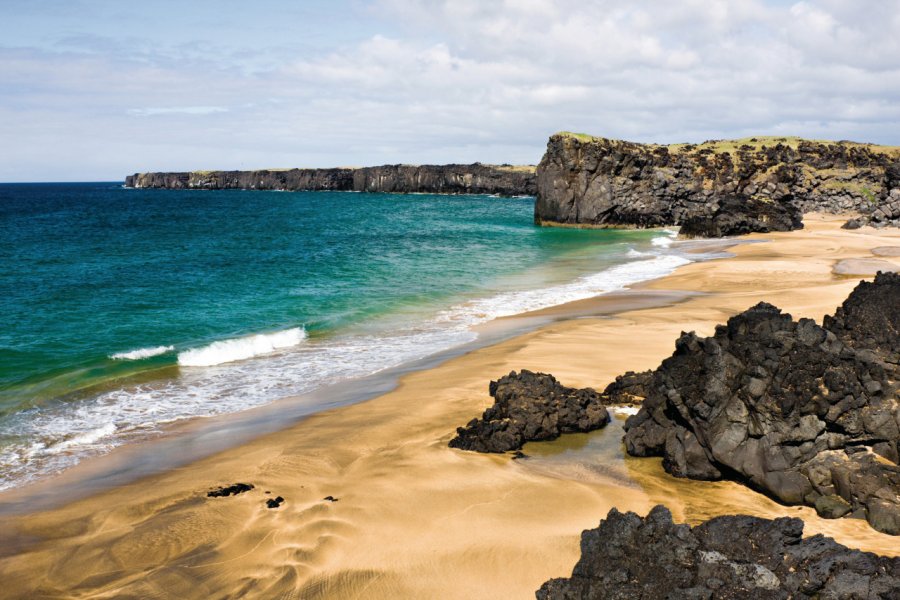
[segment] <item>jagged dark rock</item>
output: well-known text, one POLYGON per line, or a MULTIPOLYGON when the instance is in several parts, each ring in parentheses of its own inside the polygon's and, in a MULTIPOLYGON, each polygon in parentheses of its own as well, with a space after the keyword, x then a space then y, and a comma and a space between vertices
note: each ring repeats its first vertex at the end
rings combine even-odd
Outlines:
POLYGON ((388 165, 358 168, 262 170, 252 171, 214 171, 138 173, 125 177, 125 187, 181 189, 224 189, 312 191, 352 191, 402 193, 476 194, 494 194, 506 196, 534 195, 536 189, 534 167, 503 165, 488 165, 476 163, 468 165, 388 165))
POLYGON ((838 336, 848 345, 857 350, 869 350, 876 353, 884 360, 895 365, 900 364, 900 273, 879 273, 873 282, 861 282, 833 316, 824 316, 823 327, 838 336))
POLYGON ((551 375, 522 370, 518 373, 514 372, 490 383, 489 392, 495 400, 494 405, 486 410, 481 419, 474 419, 465 426, 457 429, 457 436, 450 441, 450 447, 479 452, 501 453, 521 449, 526 442, 554 439, 563 433, 592 431, 604 427, 610 418, 599 393, 590 388, 578 389, 563 386, 551 375))
POLYGON ((869 210, 862 216, 848 221, 843 227, 847 229, 856 229, 865 225, 869 225, 878 228, 889 226, 896 227, 900 226, 900 188, 892 190, 887 198, 882 202, 872 205, 869 210))
POLYGON ((273 499, 267 499, 265 503, 268 509, 273 509, 278 508, 286 500, 282 496, 278 496, 273 499))
POLYGON ((570 578, 550 579, 536 593, 537 600, 591 600, 736 599, 782 600, 802 598, 861 600, 895 600, 900 598, 900 558, 885 557, 848 548, 821 534, 803 539, 803 521, 795 518, 764 519, 747 516, 721 516, 694 527, 673 523, 671 513, 663 506, 656 506, 644 519, 633 512, 623 513, 613 508, 597 528, 584 531, 581 540, 581 556, 570 578))
POLYGON ((648 394, 653 380, 653 372, 649 370, 642 372, 629 371, 622 375, 616 377, 614 381, 607 386, 602 395, 604 405, 608 406, 617 405, 640 405, 648 394))
POLYGON ((837 495, 850 505, 852 515, 867 518, 874 529, 900 536, 900 467, 897 463, 900 438, 900 405, 897 387, 900 314, 900 274, 879 274, 873 283, 861 283, 832 318, 826 318, 824 329, 808 318, 795 321, 775 307, 764 302, 732 318, 707 339, 686 332, 677 340, 675 353, 655 370, 648 394, 640 411, 626 422, 625 450, 633 456, 662 456, 664 469, 675 476, 707 480, 733 478, 788 504, 821 505, 823 513, 834 514, 835 508, 819 498, 837 495))
POLYGON ((740 235, 758 232, 767 233, 773 231, 788 231, 802 228, 802 214, 797 206, 787 201, 775 202, 729 196, 721 199, 716 205, 710 205, 710 213, 693 215, 685 218, 678 232, 684 237, 721 237, 731 235, 740 235))
POLYGON ((801 228, 801 213, 813 211, 837 213, 858 212, 863 214, 861 223, 892 224, 900 219, 899 150, 846 142, 816 142, 783 138, 670 146, 642 144, 567 133, 552 135, 545 154, 537 168, 537 195, 534 220, 539 224, 575 224, 600 227, 644 227, 681 226, 685 235, 717 237, 755 232, 783 231, 801 228))
POLYGON ((240 483, 236 483, 229 486, 223 486, 210 491, 207 493, 207 497, 227 497, 232 495, 236 495, 247 492, 255 488, 252 484, 240 483))

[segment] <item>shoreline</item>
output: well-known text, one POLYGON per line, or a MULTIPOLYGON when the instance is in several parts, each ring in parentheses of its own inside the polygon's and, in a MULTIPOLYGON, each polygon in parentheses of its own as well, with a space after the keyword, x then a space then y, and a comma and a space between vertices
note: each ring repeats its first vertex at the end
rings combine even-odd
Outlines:
POLYGON ((643 513, 660 500, 668 504, 677 521, 695 522, 719 514, 739 512, 761 516, 798 516, 808 523, 805 534, 824 533, 847 545, 897 556, 896 538, 875 532, 863 521, 819 519, 810 508, 782 506, 735 483, 679 480, 662 473, 659 460, 623 457, 612 426, 581 438, 568 436, 539 445, 559 460, 549 476, 545 457, 526 446, 533 459, 519 461, 452 450, 445 446, 456 429, 488 407, 487 381, 521 367, 551 373, 567 386, 602 388, 619 373, 653 368, 670 353, 681 329, 706 334, 733 314, 765 299, 793 315, 816 318, 833 311, 861 278, 832 275, 833 265, 840 259, 869 257, 874 247, 900 245, 900 231, 839 230, 839 217, 809 215, 806 230, 745 237, 766 242, 734 247, 735 258, 687 264, 668 276, 635 286, 635 293, 690 294, 682 302, 627 310, 593 319, 588 307, 599 298, 579 301, 583 316, 562 316, 534 330, 445 360, 435 367, 402 375, 396 388, 369 401, 317 413, 283 429, 193 463, 77 500, 51 511, 0 518, 0 532, 11 541, 0 560, 0 573, 9 573, 10 589, 33 595, 78 591, 86 594, 146 596, 163 590, 189 596, 248 594, 270 596, 298 591, 302 597, 529 597, 545 579, 568 575, 577 558, 580 531, 595 525, 611 506, 643 513), (206 489, 238 481, 253 483, 257 489, 234 498, 206 499, 206 489), (267 510, 262 504, 266 489, 287 499, 279 510, 267 510), (335 503, 322 501, 327 494, 340 500, 335 503))
POLYGON ((19 486, 0 490, 0 518, 48 510, 70 502, 166 472, 251 442, 257 438, 282 431, 318 414, 363 403, 395 390, 405 376, 430 370, 456 358, 508 340, 556 322, 582 318, 606 318, 625 311, 670 306, 686 300, 693 294, 674 291, 640 289, 653 280, 647 280, 627 289, 524 313, 497 318, 472 328, 480 335, 476 340, 364 376, 357 377, 326 385, 306 393, 283 397, 268 403, 233 413, 184 419, 172 423, 152 436, 114 448, 107 453, 91 456, 57 474, 26 482, 19 486))
MULTIPOLYGON (((163 424, 157 429, 105 451, 86 455, 64 470, 22 480, 17 485, 0 489, 0 516, 48 509, 63 503, 172 469, 248 442, 256 437, 276 432, 316 413, 369 400, 394 389, 399 379, 409 373, 430 369, 456 357, 528 332, 556 321, 579 318, 608 316, 624 311, 673 304, 692 296, 689 292, 651 290, 643 287, 661 276, 655 274, 648 278, 599 295, 491 319, 468 327, 476 339, 367 374, 354 376, 234 412, 183 418, 163 424)), ((726 251, 744 240, 724 240, 680 241, 679 251, 636 258, 546 289, 556 290, 574 285, 584 277, 598 277, 621 268, 673 257, 696 261, 716 260, 733 256, 726 251)), ((156 373, 174 366, 166 365, 157 368, 156 373)))
MULTIPOLYGON (((157 312, 119 303, 109 309, 116 328, 100 327, 88 337, 65 325, 65 319, 47 319, 49 332, 33 342, 47 354, 8 363, 4 379, 10 386, 2 404, 6 411, 0 432, 4 440, 0 454, 0 489, 15 488, 59 474, 74 465, 123 446, 151 439, 182 427, 174 422, 247 410, 285 397, 306 393, 325 384, 362 376, 473 340, 471 325, 502 315, 599 293, 632 281, 662 275, 686 260, 664 257, 611 277, 618 265, 641 261, 644 253, 659 249, 650 239, 667 235, 661 232, 598 236, 585 247, 582 236, 540 232, 530 224, 530 203, 506 200, 497 212, 478 198, 463 197, 458 200, 494 216, 471 231, 476 239, 493 239, 486 251, 458 266, 449 266, 445 252, 431 253, 421 244, 402 244, 411 251, 399 269, 390 261, 378 260, 372 268, 356 265, 346 273, 333 265, 313 266, 289 258, 283 262, 297 267, 286 272, 270 257, 259 282, 181 297, 163 267, 147 275, 159 285, 142 285, 142 292, 163 298, 157 312), (306 339, 289 348, 239 361, 229 361, 229 354, 256 354, 255 342, 279 339, 293 329, 306 339), (301 276, 321 269, 337 282, 342 276, 367 282, 362 289, 341 288, 326 293, 316 278, 301 276), (207 315, 203 298, 218 299, 220 310, 207 315), (433 265, 447 265, 454 276, 446 280, 433 265), (397 277, 405 283, 385 287, 382 282, 397 277), (204 353, 204 361, 178 359, 204 353), (415 281, 404 278, 422 269, 415 281), (117 360, 133 353, 138 360, 117 360), (496 229, 492 222, 513 224, 496 229), (559 264, 563 270, 550 269, 547 264, 559 264)), ((82 323, 93 323, 92 300, 71 297, 58 305, 49 300, 41 303, 42 315, 64 307, 82 323)), ((436 198, 414 212, 430 223, 441 212, 429 209, 433 203, 444 207, 446 198, 436 198)), ((380 207, 399 206, 395 196, 378 195, 369 201, 380 207)), ((216 235, 194 245, 201 255, 216 244, 216 235)), ((219 284, 239 273, 243 266, 218 277, 219 284)), ((284 233, 285 242, 307 237, 284 233)), ((385 236, 386 247, 400 242, 392 236, 385 236)), ((141 210, 151 202, 129 202, 141 210)), ((306 200, 281 206, 309 205, 306 200)), ((209 212, 220 216, 228 212, 217 209, 209 212)), ((31 330, 20 318, 22 332, 31 330)), ((153 242, 141 248, 152 253, 153 242)))

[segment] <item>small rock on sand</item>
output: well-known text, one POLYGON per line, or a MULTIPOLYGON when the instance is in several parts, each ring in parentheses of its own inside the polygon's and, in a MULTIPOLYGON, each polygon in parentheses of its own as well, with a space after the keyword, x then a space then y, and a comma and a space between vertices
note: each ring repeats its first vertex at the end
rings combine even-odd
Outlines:
POLYGON ((839 275, 845 275, 864 276, 875 275, 878 271, 887 272, 896 272, 900 271, 900 266, 894 263, 885 260, 877 259, 847 259, 837 262, 833 267, 832 272, 839 275))
POLYGON ((236 483, 229 486, 223 486, 208 492, 207 497, 227 497, 233 495, 237 495, 254 489, 253 484, 240 483, 236 483))

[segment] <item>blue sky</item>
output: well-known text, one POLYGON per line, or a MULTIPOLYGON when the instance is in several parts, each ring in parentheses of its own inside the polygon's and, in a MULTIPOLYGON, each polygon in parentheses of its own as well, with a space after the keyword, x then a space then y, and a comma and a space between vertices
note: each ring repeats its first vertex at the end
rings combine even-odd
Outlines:
POLYGON ((117 180, 134 171, 457 162, 537 163, 550 133, 566 129, 640 141, 677 142, 761 134, 779 134, 900 144, 900 0, 863 1, 641 0, 630 2, 555 0, 356 0, 324 2, 153 1, 47 0, 31 2, 0 1, 0 181, 117 180))

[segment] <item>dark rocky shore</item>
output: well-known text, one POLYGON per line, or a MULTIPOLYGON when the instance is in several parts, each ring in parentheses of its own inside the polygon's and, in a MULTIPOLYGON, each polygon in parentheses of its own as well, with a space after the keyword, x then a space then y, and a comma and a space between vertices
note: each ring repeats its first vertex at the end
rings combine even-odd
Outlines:
POLYGON ((666 146, 622 141, 569 133, 554 134, 538 167, 501 165, 390 165, 350 168, 135 173, 125 178, 126 188, 221 189, 459 194, 536 195, 534 214, 536 224, 635 228, 679 226, 684 236, 711 237, 802 228, 802 213, 814 211, 836 213, 859 212, 861 216, 848 221, 848 227, 900 225, 900 149, 848 142, 817 142, 792 138, 759 138, 666 146))
POLYGON ((751 138, 744 140, 673 146, 634 143, 562 132, 551 137, 545 154, 537 169, 537 197, 534 220, 539 224, 637 228, 681 225, 683 235, 716 237, 754 232, 785 231, 802 227, 801 214, 813 211, 835 213, 858 212, 864 216, 855 224, 900 224, 900 149, 847 142, 817 142, 788 138, 751 138))
POLYGON ((626 421, 625 451, 637 457, 662 456, 664 469, 674 476, 705 480, 731 479, 749 486, 789 505, 811 505, 822 518, 864 517, 875 530, 900 536, 900 274, 880 272, 872 283, 862 281, 833 316, 825 317, 822 327, 810 319, 796 320, 765 302, 731 318, 708 339, 684 332, 676 342, 676 351, 654 371, 621 375, 601 393, 589 388, 578 390, 564 387, 551 376, 524 371, 511 374, 489 385, 495 404, 459 431, 449 446, 478 452, 502 452, 520 449, 525 442, 553 439, 564 433, 590 431, 604 426, 609 419, 606 406, 642 401, 641 410, 626 421))
POLYGON ((712 519, 695 527, 674 523, 668 509, 658 505, 645 518, 613 509, 596 529, 584 531, 581 540, 581 556, 570 578, 548 580, 536 593, 537 600, 585 600, 740 599, 781 600, 803 598, 854 600, 900 599, 900 558, 889 558, 848 548, 821 534, 803 539, 803 521, 795 518, 764 519, 747 516, 725 516, 712 519))
POLYGON ((450 447, 479 452, 498 453, 520 450, 526 442, 552 440, 565 433, 588 432, 604 427, 610 419, 606 406, 639 404, 648 393, 646 388, 649 372, 641 373, 628 372, 618 377, 601 394, 591 388, 577 389, 563 386, 551 375, 523 370, 490 382, 489 393, 496 401, 484 413, 481 419, 472 419, 465 427, 458 427, 456 436, 449 443, 450 447))
POLYGON ((675 476, 706 480, 733 479, 765 493, 786 504, 804 504, 815 507, 820 516, 832 518, 848 515, 867 519, 874 529, 900 536, 900 471, 898 449, 900 438, 900 406, 897 381, 900 374, 900 274, 879 274, 873 283, 862 282, 832 317, 825 317, 823 327, 808 319, 797 320, 764 302, 734 317, 707 339, 686 332, 677 340, 675 353, 647 378, 648 395, 640 411, 627 420, 625 442, 628 453, 635 456, 662 456, 664 469, 675 476))
POLYGON ((389 165, 359 168, 301 169, 241 171, 209 171, 137 173, 126 177, 124 186, 138 188, 199 189, 221 190, 226 189, 305 191, 348 191, 397 193, 492 194, 506 196, 534 195, 536 191, 534 166, 487 165, 476 163, 469 165, 389 165))

